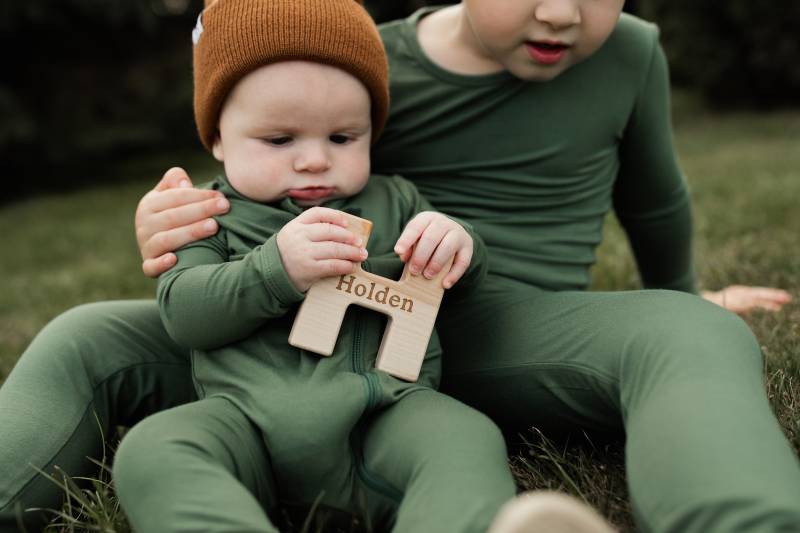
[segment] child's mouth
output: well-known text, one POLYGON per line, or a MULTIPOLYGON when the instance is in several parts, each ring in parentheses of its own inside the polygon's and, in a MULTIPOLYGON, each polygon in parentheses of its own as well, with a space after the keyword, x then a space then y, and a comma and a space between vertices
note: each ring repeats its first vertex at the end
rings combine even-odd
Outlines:
POLYGON ((562 59, 569 47, 568 45, 559 42, 539 41, 527 41, 525 44, 526 49, 531 58, 538 63, 548 65, 557 63, 562 59))
POLYGON ((290 189, 287 192, 287 196, 295 200, 318 200, 333 195, 335 189, 332 187, 306 187, 308 188, 290 189))

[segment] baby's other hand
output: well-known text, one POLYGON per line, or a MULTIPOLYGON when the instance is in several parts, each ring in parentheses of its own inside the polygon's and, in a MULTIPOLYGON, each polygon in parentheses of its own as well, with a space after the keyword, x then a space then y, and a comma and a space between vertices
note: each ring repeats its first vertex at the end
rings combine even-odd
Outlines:
POLYGON ((466 271, 470 264, 473 252, 473 239, 460 224, 438 212, 425 211, 418 214, 409 222, 395 245, 394 250, 400 257, 402 261, 409 264, 410 273, 417 275, 421 273, 428 279, 434 278, 452 258, 453 262, 442 283, 443 288, 450 289, 466 271))
POLYGON ((333 209, 321 207, 314 207, 307 210, 284 226, 277 234, 277 245, 286 271, 291 281, 299 291, 306 292, 314 282, 324 277, 345 275, 351 273, 355 265, 365 260, 368 255, 361 238, 346 228, 347 220, 343 213, 333 209))

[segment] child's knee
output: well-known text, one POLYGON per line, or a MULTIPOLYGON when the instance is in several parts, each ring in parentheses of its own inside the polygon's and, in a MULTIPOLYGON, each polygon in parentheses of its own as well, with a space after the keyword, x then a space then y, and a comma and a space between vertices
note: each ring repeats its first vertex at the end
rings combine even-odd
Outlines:
POLYGON ((37 358, 48 358, 50 364, 55 364, 74 369, 78 367, 90 370, 93 364, 108 364, 107 358, 114 353, 104 349, 104 343, 108 344, 117 329, 118 318, 109 310, 114 309, 112 301, 80 305, 63 312, 44 327, 37 335, 26 352, 26 357, 37 358))
POLYGON ((624 352, 621 373, 623 383, 635 381, 641 385, 642 380, 649 377, 656 381, 664 381, 673 377, 681 379, 728 380, 744 380, 761 379, 762 359, 758 343, 748 326, 737 315, 696 296, 669 291, 657 291, 637 312, 640 318, 628 324, 630 328, 626 341, 623 345, 624 352))

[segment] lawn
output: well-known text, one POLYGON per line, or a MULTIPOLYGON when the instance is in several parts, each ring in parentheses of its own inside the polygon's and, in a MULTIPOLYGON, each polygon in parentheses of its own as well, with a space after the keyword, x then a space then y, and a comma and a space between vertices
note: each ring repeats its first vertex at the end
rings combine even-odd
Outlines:
MULTIPOLYGON (((795 449, 800 450, 800 274, 798 247, 800 224, 800 112, 713 114, 680 94, 675 117, 677 147, 695 204, 697 273, 702 288, 717 289, 732 283, 780 286, 790 291, 797 301, 778 313, 755 312, 746 319, 758 338, 766 358, 765 380, 775 412, 795 449)), ((155 183, 161 172, 172 164, 183 164, 199 182, 217 170, 202 153, 177 157, 161 156, 123 162, 97 186, 77 192, 35 198, 0 206, 0 227, 5 237, 3 258, 0 262, 0 383, 31 339, 51 317, 77 304, 104 299, 153 297, 155 283, 141 275, 133 231, 133 213, 140 196, 155 183)), ((552 487, 583 496, 623 529, 630 528, 620 444, 577 439, 568 443, 548 441, 534 431, 524 437, 531 443, 509 458, 522 488, 552 487)), ((623 236, 613 217, 608 218, 606 237, 593 272, 593 289, 628 289, 638 287, 636 271, 623 236)))

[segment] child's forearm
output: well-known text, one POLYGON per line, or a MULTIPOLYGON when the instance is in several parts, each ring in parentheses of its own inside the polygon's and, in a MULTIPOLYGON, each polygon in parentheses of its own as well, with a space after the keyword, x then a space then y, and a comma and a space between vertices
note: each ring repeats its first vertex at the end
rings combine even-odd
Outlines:
POLYGON ((645 217, 634 219, 625 219, 623 223, 645 288, 668 289, 696 293, 692 253, 692 222, 690 201, 687 196, 683 203, 678 203, 671 209, 645 217))
POLYGON ((246 255, 241 261, 221 262, 215 251, 199 246, 178 251, 178 265, 160 278, 157 293, 162 319, 168 332, 177 343, 197 349, 209 349, 240 340, 248 336, 270 319, 282 316, 304 296, 291 285, 281 263, 274 237, 246 255))
POLYGON ((677 160, 672 138, 670 100, 670 87, 665 56, 660 47, 655 46, 651 54, 649 71, 640 88, 636 103, 619 146, 620 167, 613 195, 614 209, 628 235, 644 285, 650 288, 661 288, 695 292, 691 253, 692 225, 691 207, 687 186, 677 160))

